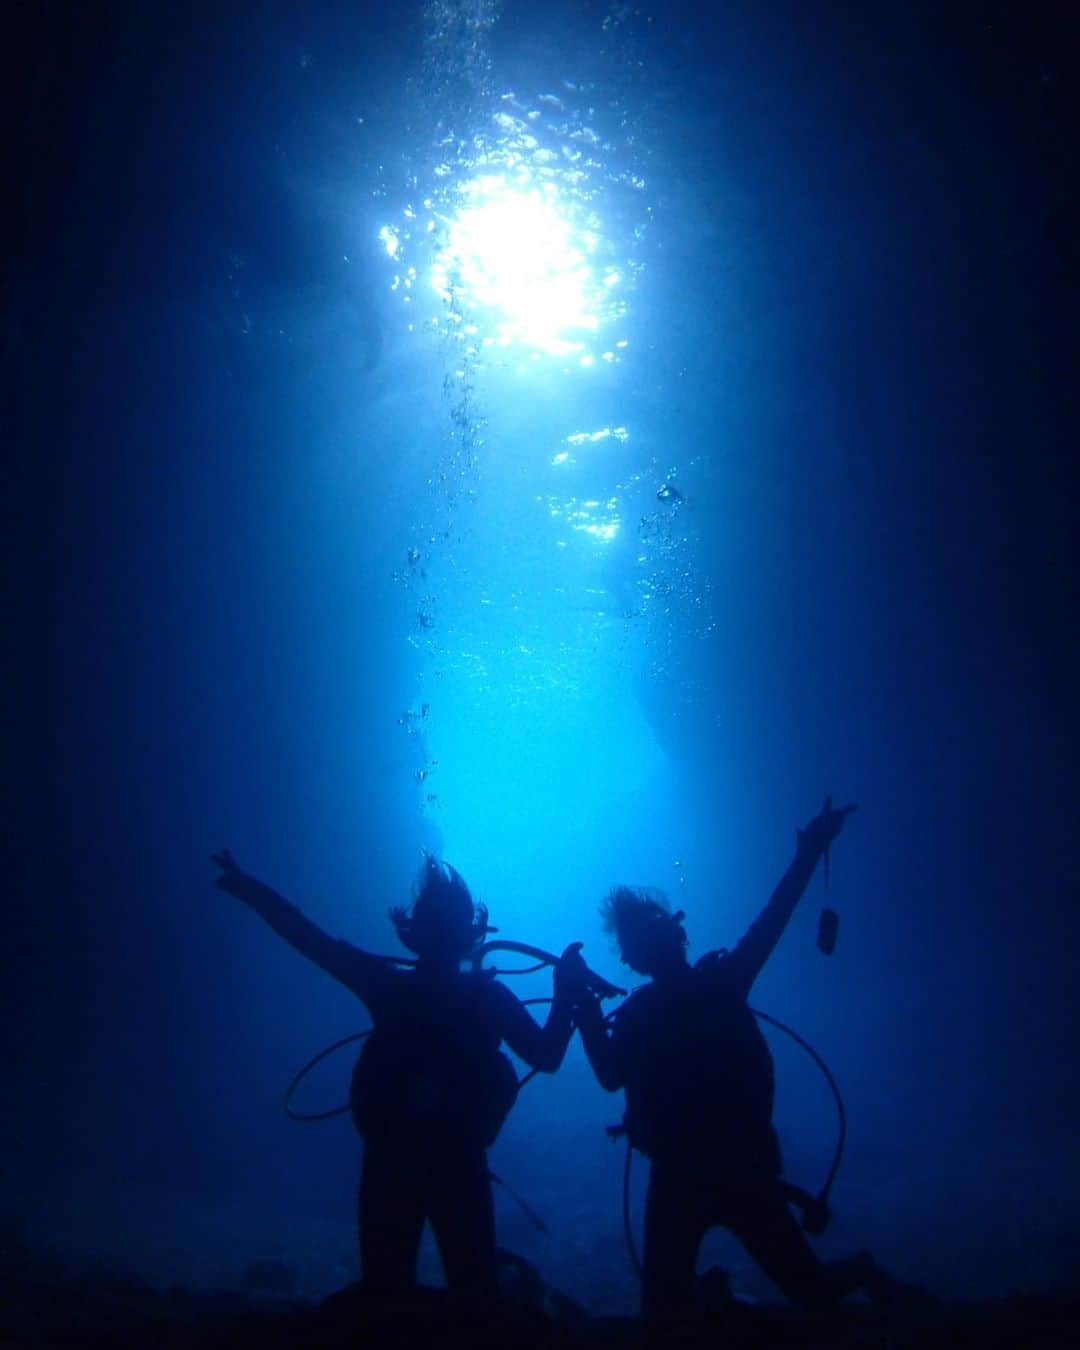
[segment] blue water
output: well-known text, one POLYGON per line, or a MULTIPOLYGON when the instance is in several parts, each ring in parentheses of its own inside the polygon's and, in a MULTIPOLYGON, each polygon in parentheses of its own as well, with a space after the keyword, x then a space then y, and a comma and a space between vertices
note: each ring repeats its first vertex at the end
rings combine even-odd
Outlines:
MULTIPOLYGON (((251 1260, 286 1259, 306 1292, 323 1293, 355 1275, 353 1208, 359 1146, 346 1119, 303 1128, 284 1119, 279 1100, 294 1071, 323 1045, 367 1024, 363 1009, 213 888, 209 852, 224 846, 329 930, 375 951, 398 951, 386 909, 405 900, 425 847, 458 866, 504 936, 556 950, 577 939, 598 971, 627 983, 596 910, 613 883, 660 886, 686 914, 692 957, 737 940, 789 860, 795 835, 828 793, 860 805, 754 993, 823 1052, 844 1088, 851 1127, 824 1255, 864 1245, 903 1277, 962 1294, 1076 1279, 1075 708, 1076 554, 1071 511, 1068 329, 1076 278, 1063 147, 1067 116, 1049 26, 1008 17, 858 16, 843 6, 648 7, 440 1, 373 15, 354 5, 196 7, 188 19, 107 6, 78 22, 41 17, 25 39, 65 90, 62 104, 27 79, 26 201, 7 362, 18 454, 12 499, 13 895, 5 1151, 11 1221, 73 1262, 123 1266, 164 1282, 234 1283, 251 1260), (834 957, 813 944, 824 903, 842 915, 834 957)), ((637 1299, 621 1231, 621 1151, 603 1135, 622 1109, 593 1083, 576 1042, 559 1076, 529 1085, 493 1153, 493 1167, 548 1220, 544 1236, 500 1193, 500 1238, 595 1311, 630 1311, 637 1299)), ((799 1051, 777 1040, 778 1122, 791 1177, 819 1186, 836 1137, 828 1089, 799 1051)), ((728 1264, 738 1293, 774 1296, 735 1245, 714 1234, 701 1261, 728 1264)), ((311 1110, 344 1099, 347 1054, 303 1085, 311 1110)), ((514 984, 524 997, 549 990, 540 974, 514 984)))

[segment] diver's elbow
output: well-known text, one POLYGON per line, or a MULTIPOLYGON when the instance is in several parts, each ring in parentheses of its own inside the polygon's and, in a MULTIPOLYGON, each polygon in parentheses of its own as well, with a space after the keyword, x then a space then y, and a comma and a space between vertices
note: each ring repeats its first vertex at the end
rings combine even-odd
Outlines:
POLYGON ((532 1072, 548 1074, 555 1072, 561 1064, 562 1056, 555 1049, 539 1046, 521 1056, 532 1072))
POLYGON ((594 1074, 600 1086, 607 1092, 616 1092, 624 1086, 621 1076, 608 1068, 594 1064, 593 1066, 594 1074))
POLYGON ((545 1054, 541 1057, 540 1062, 534 1066, 539 1073, 552 1074, 558 1071, 562 1064, 565 1054, 565 1050, 557 1050, 545 1054))

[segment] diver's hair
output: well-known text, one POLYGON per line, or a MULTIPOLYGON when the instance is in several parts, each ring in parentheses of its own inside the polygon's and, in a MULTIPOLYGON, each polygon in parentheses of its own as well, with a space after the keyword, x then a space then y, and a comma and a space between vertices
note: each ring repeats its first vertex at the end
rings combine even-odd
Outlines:
MULTIPOLYGON (((637 888, 621 885, 613 888, 599 907, 603 929, 618 939, 623 925, 642 919, 650 920, 663 919, 679 925, 683 917, 682 911, 672 912, 671 905, 665 894, 657 888, 641 887, 637 888)), ((685 945, 687 939, 684 931, 682 937, 685 945)))
POLYGON ((403 944, 419 956, 423 946, 423 931, 431 931, 430 918, 424 923, 424 911, 434 908, 442 912, 440 917, 450 921, 443 930, 443 936, 450 936, 459 923, 461 956, 465 957, 483 941, 489 929, 487 907, 483 903, 474 902, 467 884, 454 867, 426 853, 414 887, 412 906, 392 906, 389 911, 389 916, 403 944), (421 918, 417 918, 417 905, 421 910, 421 918))

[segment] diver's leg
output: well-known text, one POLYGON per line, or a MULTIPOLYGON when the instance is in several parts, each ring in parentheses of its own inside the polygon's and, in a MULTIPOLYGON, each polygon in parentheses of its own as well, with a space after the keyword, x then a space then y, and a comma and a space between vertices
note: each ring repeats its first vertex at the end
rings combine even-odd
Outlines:
POLYGON ((416 1158, 402 1149, 368 1142, 365 1148, 361 1174, 358 1209, 362 1280, 365 1287, 381 1293, 399 1293, 414 1289, 416 1281, 416 1268, 424 1215, 416 1158))
POLYGON ((821 1263, 796 1219, 779 1184, 770 1179, 749 1190, 729 1195, 725 1204, 725 1222, 760 1267, 790 1300, 808 1307, 827 1306, 859 1284, 842 1287, 842 1281, 834 1282, 827 1268, 821 1263))
POLYGON ((429 1216, 441 1259, 448 1288, 455 1291, 493 1298, 497 1290, 496 1276, 494 1204, 486 1153, 481 1147, 453 1151, 434 1161, 429 1202, 429 1216))
POLYGON ((887 1304, 899 1301, 925 1300, 926 1295, 914 1286, 904 1284, 879 1266, 868 1251, 860 1251, 844 1257, 825 1262, 823 1267, 835 1297, 842 1298, 853 1291, 862 1290, 874 1302, 887 1304))
POLYGON ((651 1325, 678 1316, 687 1310, 692 1300, 696 1258, 707 1224, 693 1179, 655 1162, 651 1169, 646 1199, 643 1261, 642 1266, 642 1317, 651 1325))

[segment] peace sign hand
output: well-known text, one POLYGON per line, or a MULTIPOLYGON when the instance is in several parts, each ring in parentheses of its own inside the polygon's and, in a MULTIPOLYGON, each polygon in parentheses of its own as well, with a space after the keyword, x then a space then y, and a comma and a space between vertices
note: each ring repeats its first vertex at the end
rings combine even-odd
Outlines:
POLYGON ((221 874, 214 883, 223 889, 230 890, 230 883, 241 875, 241 871, 229 849, 224 849, 217 853, 211 854, 211 859, 221 870, 221 874))
POLYGON ((825 852, 840 833, 847 817, 856 810, 856 804, 850 804, 841 808, 833 808, 831 796, 826 796, 821 812, 807 824, 805 828, 797 832, 800 849, 807 848, 819 853, 825 852))

